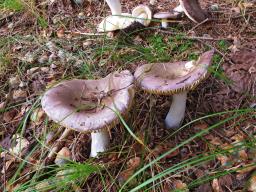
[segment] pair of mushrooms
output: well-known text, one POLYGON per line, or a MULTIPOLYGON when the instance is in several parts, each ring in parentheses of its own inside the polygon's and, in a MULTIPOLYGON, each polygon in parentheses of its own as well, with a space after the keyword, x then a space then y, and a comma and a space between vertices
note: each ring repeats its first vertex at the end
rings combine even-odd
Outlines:
POLYGON ((173 95, 173 100, 169 112, 166 117, 165 123, 168 128, 175 128, 179 127, 184 117, 187 96, 187 92, 195 87, 206 77, 208 67, 210 66, 214 51, 204 52, 197 61, 166 63, 147 64, 137 68, 134 77, 129 70, 118 72, 113 72, 104 78, 97 80, 79 80, 77 79, 63 82, 46 91, 41 101, 43 109, 52 120, 67 128, 67 130, 72 129, 81 132, 87 132, 91 133, 91 157, 96 157, 98 153, 106 150, 109 144, 109 130, 119 122, 117 112, 123 115, 127 114, 131 107, 135 92, 134 79, 139 87, 149 93, 163 95, 173 95))
MULTIPOLYGON (((112 15, 105 18, 103 20, 97 27, 98 32, 108 32, 123 29, 130 27, 133 23, 137 22, 144 26, 149 26, 152 18, 152 12, 148 6, 144 5, 140 5, 136 7, 132 10, 132 14, 128 13, 122 13, 121 5, 120 0, 106 0, 107 3, 111 10, 112 15)), ((168 28, 168 19, 176 19, 180 17, 183 12, 194 22, 198 23, 204 21, 208 16, 206 12, 200 7, 198 0, 179 0, 180 5, 175 8, 171 11, 167 12, 160 12, 153 15, 153 18, 161 19, 163 28, 168 28)))
POLYGON ((103 19, 103 21, 99 24, 97 28, 98 32, 108 32, 123 29, 125 29, 132 25, 135 22, 137 22, 144 26, 148 26, 150 24, 152 16, 152 13, 149 7, 144 5, 140 5, 136 7, 133 9, 131 14, 129 13, 122 13, 121 5, 120 0, 106 0, 107 3, 111 10, 112 15, 109 16, 103 19))

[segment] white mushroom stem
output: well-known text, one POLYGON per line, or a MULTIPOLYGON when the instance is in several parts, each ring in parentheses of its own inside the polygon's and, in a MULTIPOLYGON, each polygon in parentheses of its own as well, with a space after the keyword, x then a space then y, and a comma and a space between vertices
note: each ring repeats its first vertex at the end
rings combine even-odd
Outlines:
POLYGON ((178 128, 181 124, 184 118, 186 105, 187 93, 186 91, 183 92, 178 94, 174 94, 173 97, 172 103, 169 111, 167 115, 165 120, 165 124, 167 128, 174 128, 172 129, 178 128))
POLYGON ((120 0, 106 0, 107 3, 111 10, 112 15, 121 15, 121 5, 120 0))
POLYGON ((182 13, 184 12, 184 10, 181 4, 179 5, 173 9, 175 12, 182 13))
POLYGON ((109 144, 110 139, 109 134, 107 130, 103 130, 105 131, 95 132, 97 133, 91 133, 91 152, 90 157, 97 157, 99 151, 100 152, 104 152, 107 148, 109 144))
POLYGON ((168 24, 169 26, 168 21, 167 19, 162 19, 161 22, 161 26, 164 28, 168 28, 168 24))

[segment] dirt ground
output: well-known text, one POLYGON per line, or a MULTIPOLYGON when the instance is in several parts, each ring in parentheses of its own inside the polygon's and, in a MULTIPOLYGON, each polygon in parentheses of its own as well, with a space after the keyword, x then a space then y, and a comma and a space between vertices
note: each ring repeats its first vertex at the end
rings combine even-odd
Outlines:
MULTIPOLYGON (((163 158, 151 165, 128 183, 123 191, 130 191, 149 179, 171 168, 174 170, 142 188, 138 191, 196 191, 200 192, 245 191, 256 191, 255 165, 256 161, 255 141, 256 127, 255 109, 256 103, 256 1, 209 0, 200 1, 202 7, 212 15, 208 21, 196 24, 184 15, 181 20, 171 23, 169 29, 162 29, 159 22, 154 22, 147 28, 133 33, 120 31, 115 32, 111 37, 96 33, 96 27, 103 17, 110 14, 110 10, 104 1, 96 0, 84 1, 83 5, 76 5, 72 0, 30 1, 24 0, 20 10, 1 7, 0 18, 0 142, 1 146, 0 171, 0 191, 112 191, 118 191, 121 187, 134 173, 169 151, 163 158), (89 158, 90 150, 90 135, 73 131, 67 138, 57 142, 58 136, 64 128, 48 119, 41 107, 40 100, 46 89, 65 79, 97 79, 105 76, 113 71, 127 69, 133 72, 141 64, 196 59, 200 54, 209 49, 216 49, 210 76, 195 89, 188 94, 186 113, 182 129, 177 131, 165 129, 163 121, 171 103, 171 97, 151 95, 137 89, 134 104, 129 115, 125 119, 128 126, 139 140, 130 135, 125 124, 120 124, 111 130, 111 146, 107 152, 94 159, 89 158), (54 158, 47 158, 48 151, 57 144, 60 149, 66 146, 70 151, 70 159, 78 164, 87 163, 104 167, 100 173, 93 173, 74 183, 68 190, 61 188, 36 190, 35 186, 27 185, 29 180, 39 183, 55 176, 54 158), (18 134, 23 140, 24 147, 15 154, 13 150, 13 141, 18 134), (194 165, 193 158, 202 160, 205 156, 211 158, 194 165), (175 171, 176 164, 181 166, 175 171), (37 171, 40 167, 44 171, 37 171)), ((167 11, 174 8, 178 2, 167 0, 158 0, 150 7, 154 12, 167 11)), ((123 12, 129 12, 139 4, 149 5, 149 0, 135 0, 127 2, 122 1, 123 12)))

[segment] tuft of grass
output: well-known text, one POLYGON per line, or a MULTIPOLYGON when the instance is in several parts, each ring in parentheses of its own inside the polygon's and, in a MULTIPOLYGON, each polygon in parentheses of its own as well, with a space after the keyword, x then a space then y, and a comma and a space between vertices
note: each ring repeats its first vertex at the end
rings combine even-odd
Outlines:
POLYGON ((0 0, 0 9, 6 9, 14 11, 21 11, 25 8, 24 7, 23 3, 19 0, 0 0))
MULTIPOLYGON (((183 161, 170 167, 155 175, 151 177, 141 176, 145 171, 150 168, 157 163, 163 158, 169 154, 173 152, 179 148, 189 143, 195 139, 203 137, 205 134, 209 133, 209 131, 214 129, 227 123, 228 122, 232 121, 237 118, 243 116, 252 116, 253 109, 239 109, 241 110, 236 110, 225 112, 217 113, 200 118, 193 121, 183 126, 173 133, 172 135, 183 129, 189 125, 193 123, 209 117, 222 115, 227 114, 231 115, 227 118, 197 133, 170 150, 161 155, 149 163, 145 165, 131 176, 120 188, 119 192, 126 191, 128 190, 127 187, 129 187, 129 183, 135 180, 139 177, 143 177, 144 181, 128 191, 134 192, 142 190, 145 191, 150 191, 150 188, 154 187, 162 183, 165 179, 170 177, 173 174, 178 174, 183 172, 189 167, 196 167, 201 165, 207 162, 215 159, 218 155, 230 153, 230 149, 226 150, 222 149, 222 150, 218 149, 207 154, 202 154, 183 161), (149 186, 149 188, 145 187, 149 186)), ((234 146, 235 150, 244 148, 245 147, 250 147, 255 148, 255 142, 251 143, 247 146, 246 142, 239 145, 234 146)), ((192 188, 199 185, 197 183, 192 181, 188 186, 192 188)), ((205 182, 214 178, 210 175, 207 176, 205 182)), ((214 179, 220 176, 216 173, 214 179)), ((230 174, 227 171, 226 174, 230 174)))
POLYGON ((7 55, 9 54, 4 55, 3 53, 0 53, 0 76, 4 75, 7 71, 11 63, 11 58, 7 55))
POLYGON ((219 42, 218 40, 218 47, 221 51, 225 52, 228 51, 228 46, 229 48, 228 43, 228 42, 224 40, 220 40, 219 42))
POLYGON ((221 80, 228 85, 229 84, 233 82, 225 75, 224 71, 221 66, 222 61, 223 63, 223 59, 220 54, 215 54, 213 57, 212 66, 208 68, 208 71, 213 74, 214 77, 219 79, 221 80))

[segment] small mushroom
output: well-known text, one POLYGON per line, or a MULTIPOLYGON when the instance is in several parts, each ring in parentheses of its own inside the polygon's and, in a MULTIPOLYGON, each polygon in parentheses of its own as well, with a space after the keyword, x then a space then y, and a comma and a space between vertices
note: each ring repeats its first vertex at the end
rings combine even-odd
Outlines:
POLYGON ((181 8, 176 7, 176 11, 183 10, 185 13, 193 22, 198 23, 202 22, 208 18, 210 16, 202 9, 198 0, 179 0, 181 8))
POLYGON ((167 128, 178 128, 182 122, 185 114, 186 101, 187 97, 187 92, 195 88, 207 75, 208 68, 211 64, 211 61, 215 50, 211 50, 201 55, 197 61, 191 61, 187 62, 185 61, 170 63, 165 63, 149 64, 143 65, 137 68, 135 74, 135 78, 138 84, 141 88, 147 92, 160 95, 173 95, 173 98, 171 106, 165 120, 165 124, 167 128))
POLYGON ((110 32, 121 29, 124 29, 131 25, 134 21, 135 20, 130 13, 122 13, 121 10, 121 5, 120 0, 106 0, 107 3, 111 10, 112 15, 109 16, 103 19, 99 25, 98 24, 97 31, 100 32, 110 32))
POLYGON ((104 78, 96 80, 81 80, 77 79, 63 82, 55 86, 47 91, 42 98, 42 108, 52 120, 67 128, 75 130, 75 131, 91 133, 92 142, 91 143, 91 157, 96 157, 98 152, 102 152, 107 149, 109 142, 109 133, 108 131, 118 123, 119 119, 115 111, 117 111, 121 114, 127 113, 131 105, 134 95, 134 87, 133 83, 134 79, 133 75, 127 70, 119 72, 115 72, 110 74, 104 78))
POLYGON ((132 12, 132 17, 133 17, 137 18, 134 20, 140 23, 145 26, 149 26, 150 23, 152 18, 152 12, 150 8, 148 6, 144 5, 139 5, 133 9, 132 12))
POLYGON ((161 26, 164 28, 168 28, 168 19, 176 19, 180 17, 182 15, 178 12, 172 11, 168 12, 161 12, 154 14, 154 16, 153 17, 157 19, 161 19, 161 26))
POLYGON ((172 10, 179 13, 184 13, 184 10, 182 6, 180 5, 179 5, 172 10))

